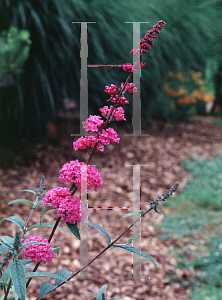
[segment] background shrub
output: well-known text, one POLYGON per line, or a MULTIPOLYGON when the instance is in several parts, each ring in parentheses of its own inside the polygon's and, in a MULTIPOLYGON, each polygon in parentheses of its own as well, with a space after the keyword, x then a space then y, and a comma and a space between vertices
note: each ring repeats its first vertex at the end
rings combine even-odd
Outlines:
MULTIPOLYGON (((80 24, 71 24, 71 21, 97 21, 97 24, 88 24, 89 48, 88 64, 119 64, 130 62, 132 58, 130 51, 132 47, 132 24, 125 24, 124 21, 149 21, 149 24, 141 24, 141 36, 162 18, 167 25, 148 54, 141 59, 148 65, 141 71, 147 73, 141 78, 142 118, 142 126, 152 117, 162 118, 164 110, 169 104, 166 99, 161 100, 165 106, 157 109, 163 82, 169 71, 174 72, 177 65, 183 70, 192 69, 204 72, 206 59, 220 52, 216 46, 221 24, 217 23, 217 30, 215 30, 215 20, 219 18, 218 1, 206 0, 199 1, 187 0, 186 2, 178 0, 163 1, 159 0, 152 2, 141 0, 136 2, 131 0, 124 0, 118 3, 101 0, 86 1, 74 0, 63 1, 59 0, 32 1, 28 0, 2 0, 0 4, 0 31, 7 30, 12 26, 29 31, 32 43, 29 57, 25 63, 22 73, 15 77, 13 86, 5 86, 0 88, 0 136, 2 140, 18 141, 22 137, 30 138, 43 136, 46 131, 46 124, 53 119, 62 105, 63 98, 70 98, 79 101, 79 78, 80 65, 79 50, 80 38, 80 24)), ((104 105, 107 98, 104 92, 104 85, 117 84, 125 80, 126 74, 119 68, 89 68, 88 74, 89 84, 89 113, 98 113, 98 108, 104 105)), ((131 121, 132 107, 128 106, 126 115, 130 123, 131 121)))

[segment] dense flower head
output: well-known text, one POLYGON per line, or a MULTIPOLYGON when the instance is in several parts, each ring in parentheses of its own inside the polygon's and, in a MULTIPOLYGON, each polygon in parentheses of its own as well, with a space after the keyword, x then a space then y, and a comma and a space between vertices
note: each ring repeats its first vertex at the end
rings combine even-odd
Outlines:
POLYGON ((94 166, 88 166, 83 162, 79 162, 78 159, 74 161, 70 161, 70 163, 67 163, 63 165, 61 171, 60 169, 60 174, 59 178, 62 184, 63 182, 68 183, 73 182, 75 185, 79 190, 84 189, 86 188, 82 186, 81 185, 81 178, 86 182, 87 180, 87 189, 92 189, 96 191, 101 187, 103 182, 101 176, 101 175, 98 171, 94 166))
POLYGON ((77 196, 70 198, 69 199, 69 196, 66 198, 60 203, 59 208, 57 213, 58 217, 62 217, 66 223, 73 224, 74 224, 77 222, 81 222, 84 217, 86 217, 86 210, 83 201, 81 201, 81 197, 77 197, 77 196))
POLYGON ((116 131, 112 128, 109 128, 105 130, 103 128, 102 130, 99 134, 99 141, 102 143, 100 144, 106 145, 110 144, 119 143, 120 138, 118 138, 118 135, 116 131))
POLYGON ((95 136, 87 136, 83 137, 82 135, 82 137, 77 140, 78 141, 73 142, 73 148, 76 152, 79 149, 83 150, 85 149, 89 149, 94 147, 97 141, 97 137, 95 136))
POLYGON ((110 101, 115 104, 124 105, 129 104, 129 101, 123 96, 119 96, 117 95, 113 96, 113 94, 110 98, 110 101))
MULTIPOLYGON (((120 106, 121 107, 114 108, 111 116, 109 120, 111 121, 109 122, 114 121, 119 121, 123 120, 126 121, 125 117, 124 116, 124 109, 120 106)), ((107 119, 109 115, 111 110, 112 110, 113 106, 107 107, 109 106, 104 106, 104 107, 99 109, 102 115, 107 119)))
POLYGON ((56 187, 56 188, 49 190, 43 199, 43 204, 46 205, 50 203, 52 208, 58 208, 58 212, 57 213, 58 217, 63 217, 64 221, 73 224, 77 222, 81 222, 82 218, 86 216, 86 211, 83 202, 82 202, 80 197, 74 197, 69 190, 71 190, 67 187, 56 187))
POLYGON ((104 122, 101 118, 100 116, 94 115, 95 116, 91 115, 90 115, 88 119, 87 118, 86 122, 82 122, 83 126, 83 129, 92 133, 93 132, 98 132, 99 128, 104 124, 104 122))
POLYGON ((110 85, 112 86, 105 86, 105 90, 104 91, 110 95, 114 95, 118 94, 118 93, 120 89, 117 89, 117 86, 113 84, 110 85))
POLYGON ((41 242, 46 244, 32 244, 25 247, 22 251, 23 254, 25 259, 30 259, 34 262, 36 262, 51 263, 52 259, 55 255, 54 251, 53 253, 52 250, 52 245, 48 243, 47 239, 44 239, 40 237, 36 236, 34 237, 30 236, 28 240, 27 238, 23 243, 23 245, 29 242, 41 242))
MULTIPOLYGON (((96 144, 96 148, 102 152, 104 151, 104 145, 107 145, 111 143, 113 144, 115 143, 119 143, 120 138, 118 136, 115 130, 111 128, 109 128, 105 130, 103 129, 99 132, 97 137, 93 136, 95 143, 93 143, 90 147, 84 143, 85 140, 91 137, 80 138, 75 142, 73 143, 74 149, 75 150, 82 149, 86 149, 90 152, 96 144), (80 145, 79 149, 78 145, 80 145)), ((71 181, 72 182, 74 182, 76 186, 80 189, 81 189, 80 184, 80 175, 78 174, 78 170, 71 170, 74 168, 69 165, 70 164, 65 164, 60 172, 61 174, 59 178, 62 182, 70 182, 70 177, 71 178, 76 178, 71 181)), ((122 112, 120 108, 116 108, 116 116, 119 120, 121 119, 125 119, 123 114, 124 110, 122 112)), ((87 170, 88 174, 88 188, 92 188, 93 184, 93 183, 89 185, 89 181, 91 177, 89 179, 89 175, 91 171, 87 170)), ((75 163, 69 162, 73 164, 75 163)), ((79 164, 83 164, 85 163, 81 163, 79 164)))
MULTIPOLYGON (((136 88, 134 83, 127 83, 123 91, 123 93, 132 93, 137 92, 137 88, 136 88)), ((123 88, 125 83, 123 81, 121 84, 121 88, 123 88)))

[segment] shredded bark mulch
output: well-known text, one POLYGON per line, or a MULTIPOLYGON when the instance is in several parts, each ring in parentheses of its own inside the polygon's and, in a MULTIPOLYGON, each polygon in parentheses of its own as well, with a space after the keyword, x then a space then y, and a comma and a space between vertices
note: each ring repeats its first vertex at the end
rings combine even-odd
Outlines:
MULTIPOLYGON (((95 164, 101 174, 104 182, 102 188, 97 192, 89 192, 88 197, 89 213, 88 220, 104 227, 110 234, 113 240, 133 222, 131 217, 118 221, 125 213, 132 212, 120 208, 132 207, 133 187, 133 167, 125 165, 141 165, 141 209, 146 209, 150 206, 144 202, 152 201, 172 186, 177 180, 180 184, 177 193, 181 192, 185 184, 192 179, 191 175, 181 167, 180 160, 203 159, 211 160, 214 156, 222 155, 222 129, 214 124, 215 117, 199 117, 185 122, 181 122, 174 126, 156 121, 148 126, 143 132, 151 136, 125 136, 131 129, 118 129, 120 144, 108 145, 103 153, 97 151, 93 157, 91 164, 95 164), (111 206, 112 210, 104 209, 111 206)), ((122 250, 115 248, 110 249, 88 267, 88 279, 82 278, 79 275, 70 281, 71 285, 65 284, 56 291, 47 295, 42 299, 76 299, 81 300, 94 299, 86 293, 96 294, 103 285, 107 284, 107 299, 114 297, 126 300, 171 300, 175 299, 186 300, 191 289, 194 278, 187 269, 179 269, 175 257, 167 253, 169 246, 180 243, 176 236, 168 240, 162 240, 156 236, 161 230, 150 225, 150 221, 159 224, 168 212, 162 203, 158 206, 161 216, 151 210, 141 222, 141 250, 151 256, 159 267, 157 270, 151 262, 141 259, 140 279, 132 278, 132 255, 122 250)), ((76 138, 71 137, 65 122, 59 120, 56 124, 56 130, 42 143, 31 145, 24 141, 13 150, 17 158, 17 164, 6 170, 0 169, 1 182, 0 186, 1 200, 0 204, 1 218, 12 216, 17 216, 27 221, 30 210, 30 204, 17 203, 7 206, 8 202, 20 198, 34 200, 34 195, 20 190, 37 188, 42 174, 46 179, 46 190, 62 185, 58 179, 59 171, 64 163, 77 159, 86 162, 87 158, 86 152, 80 150, 75 152, 72 147, 73 142, 76 138)), ((48 265, 41 264, 38 270, 55 273, 60 269, 65 268, 73 272, 79 270, 80 244, 79 240, 70 233, 65 223, 61 221, 59 225, 66 231, 58 230, 52 240, 53 247, 61 246, 60 254, 48 265)), ((93 227, 88 226, 88 261, 97 255, 107 244, 106 237, 93 227)), ((27 292, 28 299, 37 299, 40 282, 46 281, 55 284, 51 278, 44 279, 33 279, 27 292)), ((14 237, 17 226, 9 221, 4 221, 0 227, 0 234, 14 237)), ((26 237, 39 235, 47 239, 51 231, 48 227, 41 229, 34 229, 27 233, 26 237)), ((42 222, 54 223, 56 219, 56 210, 51 210, 43 216, 42 222)), ((41 206, 35 212, 29 226, 40 222, 41 206)), ((73 121, 71 129, 76 133, 80 132, 78 122, 73 121)), ((132 230, 117 243, 124 244, 132 234, 132 230)), ((175 201, 173 196, 166 201, 175 201)))

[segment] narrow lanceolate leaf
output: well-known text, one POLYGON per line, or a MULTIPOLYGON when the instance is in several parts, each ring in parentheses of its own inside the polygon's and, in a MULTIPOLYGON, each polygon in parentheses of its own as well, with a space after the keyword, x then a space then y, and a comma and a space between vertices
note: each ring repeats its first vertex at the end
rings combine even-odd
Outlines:
POLYGON ((0 257, 4 252, 8 251, 8 247, 7 247, 4 245, 0 245, 0 257))
POLYGON ((80 240, 81 240, 81 239, 78 227, 77 225, 78 225, 77 221, 75 224, 72 224, 66 223, 70 231, 80 240))
POLYGON ((60 245, 59 247, 53 248, 52 247, 52 251, 55 251, 56 255, 59 256, 60 249, 60 245))
POLYGON ((109 233, 101 226, 97 224, 93 223, 82 223, 85 224, 89 225, 95 228, 104 234, 107 238, 110 244, 111 242, 111 238, 109 233))
POLYGON ((70 192, 76 189, 76 185, 73 183, 69 191, 70 192))
POLYGON ((64 280, 67 280, 72 274, 72 272, 71 272, 66 269, 62 269, 58 271, 57 274, 58 275, 62 277, 63 278, 65 279, 63 280, 55 279, 55 284, 56 286, 64 282, 64 280))
POLYGON ((28 203, 32 205, 33 205, 33 202, 25 199, 17 199, 12 201, 11 201, 7 204, 9 205, 14 203, 23 202, 28 203))
MULTIPOLYGON (((38 203, 36 204, 36 208, 37 207, 41 205, 43 205, 43 201, 42 200, 38 201, 38 203)), ((44 196, 46 194, 45 192, 44 196)))
POLYGON ((54 209, 50 206, 45 206, 47 207, 44 207, 41 213, 40 219, 40 223, 41 223, 43 215, 48 211, 54 209))
POLYGON ((26 246, 34 244, 41 244, 46 245, 46 243, 42 242, 35 241, 31 242, 28 242, 22 245, 20 249, 20 251, 23 250, 26 246))
POLYGON ((156 206, 154 206, 154 211, 159 214, 160 214, 159 211, 158 211, 156 206))
POLYGON ((40 287, 39 294, 39 299, 40 299, 48 293, 51 292, 51 291, 56 289, 56 286, 54 286, 47 282, 43 282, 40 287))
POLYGON ((5 243, 13 245, 14 242, 14 238, 13 238, 9 236, 3 236, 2 235, 1 240, 5 243))
POLYGON ((51 273, 47 272, 29 272, 31 273, 26 273, 25 276, 26 278, 41 277, 47 277, 56 278, 62 280, 62 282, 64 281, 70 284, 70 282, 69 282, 62 277, 56 274, 51 273))
POLYGON ((157 269, 158 269, 158 268, 155 262, 152 257, 151 257, 144 252, 142 250, 140 253, 140 250, 134 247, 126 245, 113 245, 113 247, 116 247, 126 251, 130 253, 134 253, 136 255, 140 256, 145 259, 154 264, 157 269))
POLYGON ((6 282, 10 274, 11 269, 11 265, 8 269, 6 269, 2 275, 1 280, 4 282, 6 282))
POLYGON ((34 193, 32 194, 36 195, 35 191, 27 189, 28 190, 23 190, 21 191, 27 192, 34 193))
POLYGON ((92 296, 96 298, 96 295, 88 293, 87 294, 92 296))
POLYGON ((4 220, 8 220, 14 223, 19 226, 23 231, 25 226, 25 225, 23 220, 21 218, 12 216, 11 217, 5 218, 0 222, 0 225, 4 220))
POLYGON ((20 300, 25 300, 26 296, 26 276, 24 268, 22 262, 18 259, 16 260, 14 260, 11 264, 11 276, 12 282, 14 286, 15 291, 20 300))
POLYGON ((133 237, 132 237, 128 240, 126 244, 128 245, 129 244, 139 236, 140 236, 140 233, 136 233, 138 234, 133 235, 133 237))
MULTIPOLYGON (((42 227, 54 227, 55 224, 51 223, 40 223, 42 224, 39 223, 37 224, 36 224, 26 229, 28 230, 25 231, 28 231, 35 228, 42 227)), ((62 228, 58 226, 57 228, 65 232, 62 228)))
POLYGON ((120 220, 129 216, 137 215, 140 216, 140 212, 135 212, 137 213, 129 213, 120 218, 118 221, 120 221, 120 220))
POLYGON ((101 287, 97 294, 96 299, 97 300, 102 300, 102 293, 106 293, 105 292, 107 288, 107 285, 105 285, 101 287))

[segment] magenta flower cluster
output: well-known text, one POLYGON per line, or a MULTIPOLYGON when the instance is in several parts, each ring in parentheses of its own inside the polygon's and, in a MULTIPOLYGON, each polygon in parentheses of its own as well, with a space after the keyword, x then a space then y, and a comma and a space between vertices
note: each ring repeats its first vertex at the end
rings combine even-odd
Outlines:
POLYGON ((58 212, 57 213, 58 217, 62 217, 63 218, 65 222, 67 222, 71 224, 75 224, 77 222, 81 222, 82 218, 86 217, 86 210, 84 206, 84 203, 82 202, 80 197, 75 197, 71 195, 71 192, 69 192, 69 188, 58 187, 53 189, 49 190, 45 197, 43 199, 43 204, 46 205, 50 203, 52 208, 58 208, 58 212))
POLYGON ((63 165, 61 171, 60 169, 60 174, 59 178, 62 184, 63 183, 70 183, 70 182, 74 183, 77 188, 81 191, 81 189, 85 189, 81 184, 81 179, 86 182, 87 180, 87 189, 92 189, 96 191, 101 187, 103 182, 101 176, 96 167, 87 165, 83 162, 79 162, 78 159, 74 161, 70 161, 70 163, 67 163, 63 165))
POLYGON ((23 243, 23 245, 29 242, 41 242, 46 244, 32 244, 25 247, 22 251, 23 255, 24 253, 24 258, 28 259, 28 258, 35 262, 51 263, 52 259, 55 255, 56 254, 52 251, 52 247, 51 244, 49 244, 47 240, 37 236, 34 237, 30 236, 28 240, 27 238, 23 243))

